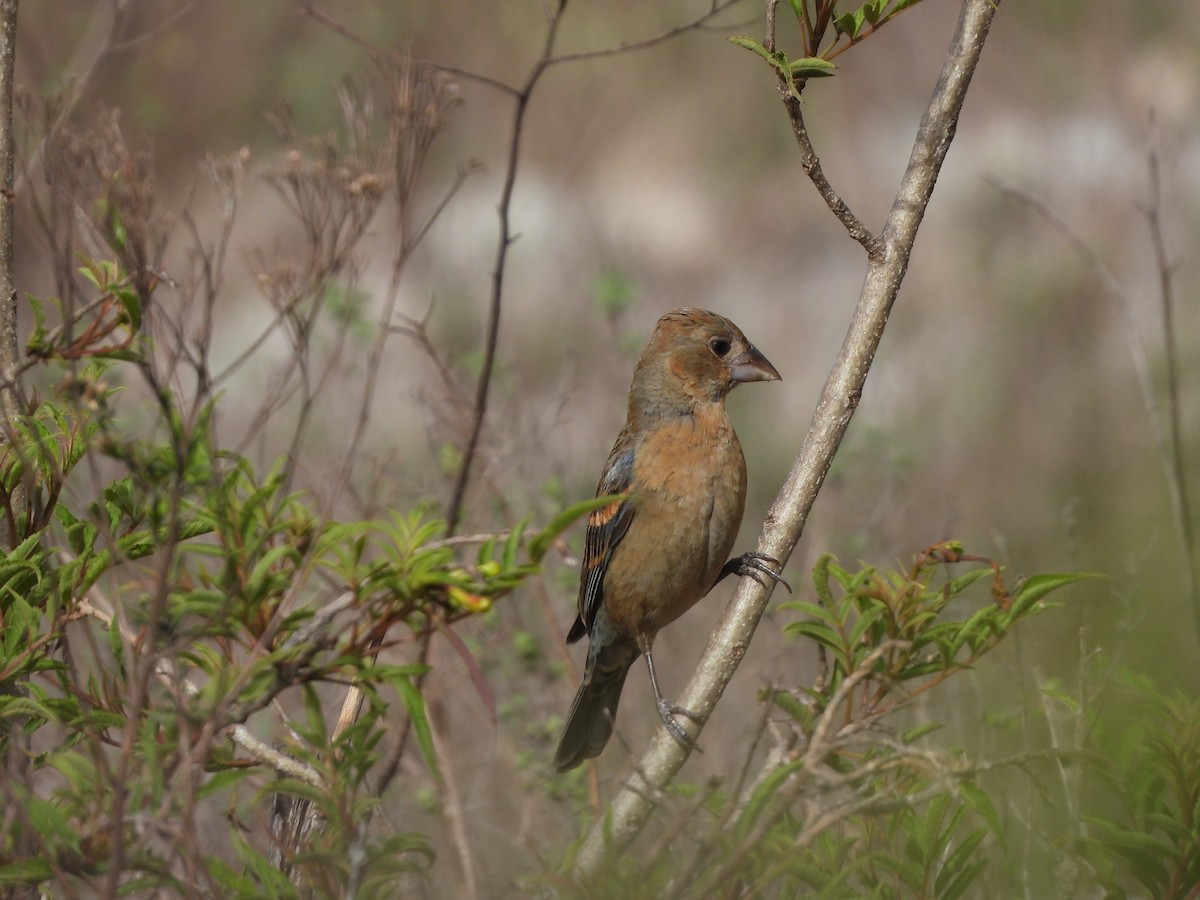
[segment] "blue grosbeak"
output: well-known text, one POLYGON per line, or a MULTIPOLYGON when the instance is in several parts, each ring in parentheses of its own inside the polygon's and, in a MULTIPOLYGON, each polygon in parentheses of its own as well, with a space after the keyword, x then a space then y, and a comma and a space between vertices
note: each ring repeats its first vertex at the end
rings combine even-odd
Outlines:
POLYGON ((731 321, 712 312, 681 307, 663 316, 637 363, 629 395, 627 421, 610 454, 596 496, 627 495, 593 512, 588 519, 577 616, 566 641, 573 644, 586 634, 590 639, 585 671, 554 758, 555 768, 564 772, 601 753, 611 734, 623 683, 636 658, 645 655, 661 721, 677 741, 694 746, 674 715, 696 716, 662 698, 650 650, 657 632, 691 607, 728 574, 780 576, 766 564, 776 562, 753 552, 727 561, 742 518, 746 493, 746 467, 741 447, 725 408, 725 397, 740 382, 780 380, 778 372, 731 321))

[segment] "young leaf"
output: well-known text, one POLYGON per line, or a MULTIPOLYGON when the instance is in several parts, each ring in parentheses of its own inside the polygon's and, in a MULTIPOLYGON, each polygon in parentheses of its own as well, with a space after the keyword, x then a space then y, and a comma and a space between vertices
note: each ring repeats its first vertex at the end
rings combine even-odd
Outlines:
POLYGON ((1048 594, 1061 588, 1085 579, 1104 577, 1098 573, 1059 573, 1057 574, 1041 574, 1032 576, 1024 581, 1017 590, 1013 599, 1012 616, 1014 620, 1048 594))
POLYGON ((788 73, 795 79, 803 79, 817 77, 833 76, 837 67, 834 63, 818 57, 803 57, 795 60, 790 60, 787 64, 788 73))
POLYGON ((728 41, 738 46, 745 48, 758 55, 773 66, 777 66, 777 61, 770 52, 763 45, 751 38, 740 36, 730 36, 728 41))

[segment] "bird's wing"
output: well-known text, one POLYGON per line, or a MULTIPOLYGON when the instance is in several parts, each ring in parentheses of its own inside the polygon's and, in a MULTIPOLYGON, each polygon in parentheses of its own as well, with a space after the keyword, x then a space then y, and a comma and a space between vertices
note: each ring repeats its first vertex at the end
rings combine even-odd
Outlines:
MULTIPOLYGON (((579 613, 567 637, 568 644, 577 641, 585 634, 590 634, 597 614, 603 602, 605 575, 615 549, 625 535, 634 516, 635 504, 631 497, 613 502, 592 512, 588 517, 578 606, 579 613)), ((632 485, 635 451, 619 441, 610 457, 597 491, 597 496, 628 493, 632 485)))

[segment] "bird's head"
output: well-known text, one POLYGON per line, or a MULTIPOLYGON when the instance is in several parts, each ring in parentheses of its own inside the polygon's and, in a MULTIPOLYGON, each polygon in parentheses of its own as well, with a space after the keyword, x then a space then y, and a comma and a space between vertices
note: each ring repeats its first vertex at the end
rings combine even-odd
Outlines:
POLYGON ((659 319, 652 336, 637 364, 630 396, 631 409, 643 413, 681 414, 693 411, 702 404, 722 401, 734 387, 743 382, 781 380, 779 373, 733 322, 713 312, 690 308, 678 308, 659 319))

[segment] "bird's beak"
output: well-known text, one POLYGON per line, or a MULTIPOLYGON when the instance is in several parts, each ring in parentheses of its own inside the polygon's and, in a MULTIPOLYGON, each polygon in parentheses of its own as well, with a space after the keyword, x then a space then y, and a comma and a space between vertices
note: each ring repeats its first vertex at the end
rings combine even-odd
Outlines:
POLYGON ((748 349, 743 353, 729 361, 730 370, 732 378, 735 383, 781 380, 781 376, 775 368, 755 346, 749 345, 748 349))

